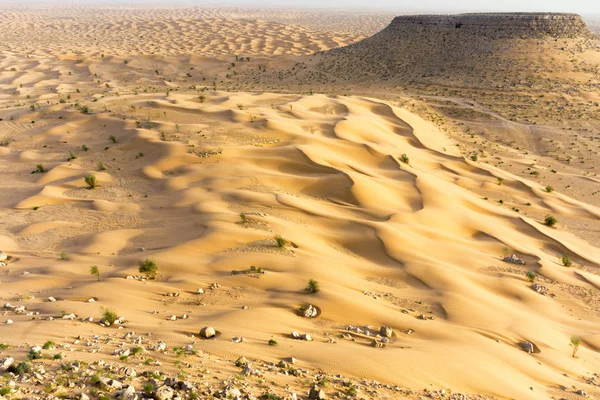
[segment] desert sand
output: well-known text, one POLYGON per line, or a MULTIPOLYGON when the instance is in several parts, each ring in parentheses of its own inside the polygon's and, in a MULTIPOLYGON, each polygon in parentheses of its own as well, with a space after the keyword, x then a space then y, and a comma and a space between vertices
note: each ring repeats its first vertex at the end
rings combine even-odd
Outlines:
MULTIPOLYGON (((237 397, 231 388, 236 385, 247 399, 267 395, 304 399, 315 384, 331 398, 571 399, 600 397, 600 225, 597 88, 571 94, 570 105, 584 104, 556 122, 542 103, 528 103, 541 89, 478 88, 470 94, 418 90, 421 83, 399 88, 396 82, 369 84, 339 77, 323 83, 314 53, 360 41, 372 33, 383 16, 371 16, 372 28, 349 16, 329 31, 310 27, 303 12, 255 11, 243 19, 229 9, 58 9, 12 8, 0 11, 1 40, 5 47, 0 55, 0 250, 9 257, 0 271, 0 293, 5 311, 0 320, 0 359, 25 360, 32 347, 43 356, 30 362, 56 378, 4 376, 5 398, 57 396, 100 398, 104 394, 133 399, 92 376, 114 377, 140 396, 149 381, 156 398, 166 376, 177 376, 195 387, 182 393, 183 398, 237 397), (521 95, 531 108, 512 116, 506 101, 521 95), (138 268, 147 259, 159 266, 154 280, 143 275, 138 268), (109 326, 99 323, 105 310, 114 310, 123 320, 109 326), (216 329, 216 337, 203 341, 198 332, 207 325, 216 329), (81 363, 78 385, 69 386, 75 360, 81 363), (279 75, 308 66, 300 81, 279 75), (317 307, 317 318, 304 318, 303 311, 310 305, 317 307), (319 291, 306 290, 310 279, 318 281, 319 291), (309 334, 312 340, 295 339, 291 333, 309 334), (394 334, 386 338, 381 327, 391 327, 394 334), (574 358, 572 337, 581 343, 574 358), (97 182, 93 188, 85 178, 92 174, 97 182), (475 101, 488 95, 489 105, 475 101)), ((574 73, 560 85, 591 85, 574 73)), ((599 59, 593 48, 585 51, 591 64, 599 59)))

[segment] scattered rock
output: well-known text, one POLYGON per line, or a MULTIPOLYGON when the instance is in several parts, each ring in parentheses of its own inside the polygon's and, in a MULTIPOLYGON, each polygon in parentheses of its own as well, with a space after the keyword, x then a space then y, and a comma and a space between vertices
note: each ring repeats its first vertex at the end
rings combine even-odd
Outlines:
POLYGON ((310 390, 308 398, 310 399, 308 400, 323 400, 327 398, 326 394, 325 393, 322 389, 317 386, 313 386, 310 390))
POLYGON ((174 390, 170 387, 166 385, 163 385, 155 390, 154 394, 154 398, 157 400, 169 400, 173 398, 174 396, 174 390))
POLYGON ((211 327, 205 326, 207 327, 203 327, 200 331, 200 337, 206 339, 208 339, 214 337, 216 333, 215 329, 211 327))
POLYGON ((520 342, 519 345, 523 351, 528 352, 526 353, 532 354, 534 351, 534 344, 528 341, 522 341, 524 342, 520 342))
POLYGON ((393 330, 391 327, 387 326, 382 326, 379 333, 380 333, 380 335, 386 338, 389 338, 393 336, 393 330))
POLYGON ((5 371, 14 363, 14 359, 11 357, 6 357, 1 360, 0 361, 0 371, 5 371))
POLYGON ((303 312, 303 316, 306 318, 316 318, 318 314, 318 309, 312 305, 308 305, 308 306, 303 312))
POLYGON ((503 258, 503 260, 504 262, 514 264, 521 265, 525 265, 525 262, 518 257, 514 254, 511 255, 503 258))

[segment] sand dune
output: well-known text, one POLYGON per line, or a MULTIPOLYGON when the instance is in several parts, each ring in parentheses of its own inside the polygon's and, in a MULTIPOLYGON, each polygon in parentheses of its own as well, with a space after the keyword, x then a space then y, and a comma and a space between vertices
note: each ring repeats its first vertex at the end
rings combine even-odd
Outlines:
MULTIPOLYGON (((150 97, 132 103, 129 99, 103 98, 100 105, 114 111, 129 103, 161 128, 178 121, 180 127, 161 139, 162 128, 142 129, 104 113, 78 116, 77 126, 40 115, 47 125, 13 133, 6 160, 36 143, 36 151, 17 161, 32 168, 38 161, 55 160, 85 141, 91 148, 72 161, 59 161, 46 174, 26 176, 2 163, 5 181, 35 189, 33 194, 14 192, 6 215, 21 209, 19 219, 5 219, 6 233, 16 241, 3 243, 3 250, 22 259, 11 268, 17 273, 25 269, 36 275, 36 285, 50 295, 62 296, 65 279, 86 287, 86 294, 100 298, 103 306, 117 308, 136 330, 148 329, 175 342, 185 341, 185 335, 171 332, 173 325, 154 325, 168 313, 191 313, 191 319, 177 324, 178 330, 193 330, 205 320, 223 332, 223 340, 206 344, 205 350, 223 356, 261 352, 266 358, 282 357, 288 347, 287 331, 309 331, 317 342, 294 346, 294 354, 313 365, 353 373, 414 388, 430 384, 515 398, 543 398, 547 382, 572 385, 560 372, 567 366, 570 376, 584 376, 588 367, 570 359, 568 337, 576 335, 593 344, 597 334, 590 318, 577 318, 591 306, 564 293, 566 287, 598 288, 594 275, 582 281, 583 271, 562 266, 556 259, 564 253, 587 266, 598 266, 600 252, 579 236, 543 225, 544 215, 575 215, 581 220, 597 219, 599 210, 560 194, 546 193, 539 184, 459 156, 451 139, 411 112, 371 98, 315 96, 288 98, 281 95, 208 92, 209 101, 199 103, 185 93, 150 97), (337 335, 348 325, 391 325, 400 336, 383 351, 342 339, 328 345, 321 334, 337 335), (183 300, 162 306, 154 293, 166 291, 191 291, 217 281, 224 291, 236 290, 242 298, 226 296, 196 311, 183 300), (148 286, 123 278, 136 273, 136 262, 151 257, 160 265, 160 280, 148 286), (310 300, 323 310, 316 324, 293 316, 293 310, 310 300), (532 269, 556 297, 542 296, 531 289, 523 274, 532 269), (83 174, 93 171, 95 161, 106 160, 107 171, 95 172, 101 187, 84 190, 83 174), (230 270, 260 266, 268 272, 259 279, 231 276, 230 270), (509 266, 501 261, 505 246, 529 262, 527 266, 509 266), (91 285, 85 271, 92 262, 108 274, 104 282, 91 285), (66 249, 68 261, 53 261, 40 271, 38 254, 55 255, 66 249), (543 351, 537 358, 526 355, 516 343, 530 339, 543 351), (309 298, 302 291, 310 277, 321 282, 322 292, 309 298), (272 236, 279 233, 298 247, 284 250, 277 248, 272 236), (519 198, 521 202, 499 204, 478 194, 483 186, 491 198, 519 198), (273 336, 286 345, 282 348, 264 349, 261 343, 273 336), (242 347, 225 342, 237 334, 250 340, 242 347), (511 376, 511 385, 499 384, 497 375, 511 376), (110 295, 114 290, 132 297, 132 302, 110 295), (62 144, 59 132, 71 130, 68 143, 62 144), (377 301, 362 292, 390 294, 377 301), (251 306, 247 313, 235 310, 242 303, 251 306), (239 212, 248 214, 249 223, 240 223, 239 212), (107 139, 112 131, 118 135, 117 144, 107 139), (146 315, 155 308, 161 310, 153 319, 146 315), (575 314, 565 312, 564 306, 578 310, 575 314), (223 134, 243 130, 244 136, 223 134), (327 115, 320 110, 339 110, 327 115), (495 176, 505 177, 500 186, 495 176), (526 199, 537 204, 527 208, 526 199), (418 319, 422 314, 436 319, 418 319)), ((31 283, 11 274, 3 280, 17 290, 31 283)), ((37 325, 27 340, 44 337, 52 322, 37 325)), ((590 366, 599 362, 596 353, 585 346, 580 353, 590 366)), ((73 305, 69 312, 98 314, 98 308, 73 305)), ((18 318, 15 328, 32 323, 18 318)), ((37 299, 24 302, 34 308, 37 299)))

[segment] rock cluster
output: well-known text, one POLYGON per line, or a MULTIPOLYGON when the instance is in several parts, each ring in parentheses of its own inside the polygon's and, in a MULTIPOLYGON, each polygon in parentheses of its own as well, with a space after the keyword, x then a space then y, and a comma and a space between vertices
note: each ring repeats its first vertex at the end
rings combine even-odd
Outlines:
POLYGON ((525 262, 519 258, 519 257, 514 254, 512 254, 512 255, 504 257, 503 260, 504 262, 519 265, 525 265, 525 262))

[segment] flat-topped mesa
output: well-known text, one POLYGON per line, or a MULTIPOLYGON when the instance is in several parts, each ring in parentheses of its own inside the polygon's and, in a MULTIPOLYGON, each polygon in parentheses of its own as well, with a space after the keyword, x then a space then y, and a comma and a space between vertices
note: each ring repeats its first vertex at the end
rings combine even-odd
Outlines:
POLYGON ((577 14, 561 13, 477 13, 475 14, 438 15, 410 15, 396 17, 385 30, 401 33, 408 33, 414 31, 449 33, 463 33, 495 39, 512 38, 537 38, 547 36, 558 38, 592 37, 592 34, 581 17, 577 14))

